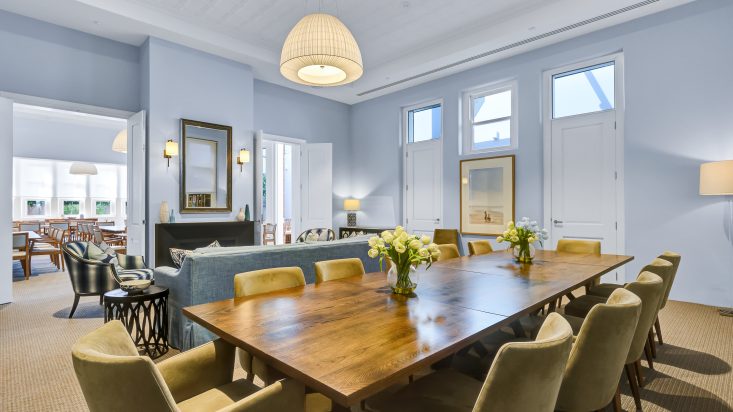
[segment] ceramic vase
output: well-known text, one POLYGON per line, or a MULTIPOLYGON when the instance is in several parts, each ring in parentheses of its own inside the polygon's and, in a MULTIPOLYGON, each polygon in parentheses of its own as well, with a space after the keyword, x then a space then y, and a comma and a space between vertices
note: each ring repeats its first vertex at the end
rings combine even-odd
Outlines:
POLYGON ((163 201, 160 206, 159 216, 160 218, 160 222, 163 223, 169 223, 170 213, 169 206, 167 201, 163 201))
POLYGON ((241 222, 245 220, 245 216, 243 208, 240 208, 240 209, 236 217, 237 221, 241 222))
POLYGON ((245 215, 244 220, 246 221, 250 221, 250 211, 249 206, 247 203, 245 206, 245 215))

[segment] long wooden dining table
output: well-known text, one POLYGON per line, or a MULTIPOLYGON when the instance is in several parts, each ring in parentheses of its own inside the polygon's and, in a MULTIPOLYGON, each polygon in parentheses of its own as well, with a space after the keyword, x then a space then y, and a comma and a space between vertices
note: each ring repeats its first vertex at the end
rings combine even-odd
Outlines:
POLYGON ((412 298, 392 294, 386 283, 386 275, 380 272, 252 296, 225 300, 183 308, 185 315, 228 342, 251 353, 282 374, 301 382, 335 401, 334 410, 350 407, 430 365, 466 347, 503 327, 632 260, 632 256, 573 254, 538 250, 533 264, 517 264, 507 251, 435 262, 428 270, 420 269, 419 285, 412 298))

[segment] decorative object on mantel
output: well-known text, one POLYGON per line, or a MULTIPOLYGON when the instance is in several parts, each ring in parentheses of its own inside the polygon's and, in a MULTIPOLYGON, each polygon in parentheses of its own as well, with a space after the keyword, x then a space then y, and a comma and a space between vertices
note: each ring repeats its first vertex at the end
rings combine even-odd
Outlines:
POLYGON ((429 267, 441 256, 437 245, 431 242, 430 236, 409 235, 402 226, 397 226, 394 231, 385 230, 380 236, 375 236, 369 239, 369 244, 371 248, 367 254, 372 258, 380 257, 380 267, 383 271, 383 265, 387 259, 389 267, 387 279, 389 285, 393 293, 401 295, 412 295, 418 284, 419 278, 418 266, 424 263, 429 267))
POLYGON ((243 165, 250 162, 250 152, 244 148, 241 148, 239 152, 237 159, 237 163, 240 165, 240 173, 241 173, 243 169, 243 165))
POLYGON ((347 211, 347 226, 351 227, 355 227, 357 223, 356 222, 356 213, 360 208, 360 199, 346 198, 343 205, 345 211, 347 211))
POLYGON ((287 79, 296 83, 313 86, 336 86, 350 83, 361 77, 363 73, 363 65, 360 51, 357 43, 349 29, 335 16, 323 13, 313 13, 305 16, 295 25, 288 35, 284 43, 281 54, 280 67, 281 74, 287 79))
POLYGON ((250 221, 250 211, 249 206, 247 203, 245 206, 245 216, 244 221, 250 221))
POLYGON ((380 228, 376 227, 367 227, 352 226, 348 227, 340 227, 338 231, 338 235, 340 239, 361 236, 369 234, 381 234, 383 231, 391 229, 384 227, 380 228))
MULTIPOLYGON (((700 167, 700 176, 699 193, 706 196, 711 195, 728 196, 728 206, 726 212, 726 223, 729 234, 729 240, 733 243, 733 238, 730 237, 730 233, 733 232, 733 160, 722 161, 703 163, 700 167)), ((720 308, 719 313, 723 316, 733 316, 733 301, 730 308, 720 308)))
POLYGON ((241 222, 245 220, 245 216, 243 208, 240 208, 238 213, 236 217, 236 220, 241 222))
POLYGON ((73 162, 70 167, 69 173, 73 175, 97 175, 98 171, 96 165, 90 163, 82 162, 73 162))
POLYGON ((507 228, 502 235, 497 237, 496 241, 499 243, 505 242, 510 243, 509 249, 511 250, 515 259, 519 263, 526 263, 531 264, 535 254, 534 242, 539 242, 541 246, 543 241, 548 239, 548 234, 546 229, 540 229, 536 221, 529 221, 528 217, 524 217, 516 223, 510 221, 507 224, 507 228))
POLYGON ((163 201, 161 204, 159 214, 160 219, 160 223, 169 223, 171 214, 171 212, 167 201, 163 201))
POLYGON ((172 209, 170 210, 169 221, 166 223, 175 223, 176 220, 175 217, 174 209, 172 209))
POLYGON ((514 220, 515 188, 514 176, 515 162, 514 155, 496 157, 460 160, 460 233, 488 236, 497 236, 501 234, 507 222, 514 220))
POLYGON ((178 156, 178 143, 174 142, 172 139, 168 139, 165 145, 163 156, 167 161, 167 165, 169 168, 170 164, 170 159, 175 156, 178 156))
POLYGON ((113 151, 126 154, 127 152, 127 128, 120 130, 116 136, 113 141, 112 146, 113 151))

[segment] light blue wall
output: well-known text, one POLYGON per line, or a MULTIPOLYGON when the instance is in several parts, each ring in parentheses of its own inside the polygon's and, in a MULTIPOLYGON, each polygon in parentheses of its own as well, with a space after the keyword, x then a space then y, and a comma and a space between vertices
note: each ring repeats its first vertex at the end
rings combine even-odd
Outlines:
POLYGON ((13 156, 33 158, 78 161, 85 161, 95 163, 105 163, 126 164, 126 155, 111 150, 113 140, 119 131, 125 127, 124 121, 118 126, 107 126, 83 124, 51 118, 41 118, 16 114, 14 119, 13 142, 13 156))
POLYGON ((733 243, 724 232, 725 199, 698 196, 698 167, 701 162, 733 158, 733 91, 731 40, 733 36, 733 3, 725 0, 701 0, 691 4, 414 87, 352 106, 351 113, 351 139, 352 187, 356 196, 376 196, 390 198, 398 221, 402 220, 401 182, 400 107, 436 98, 444 98, 444 227, 459 227, 458 161, 464 156, 458 156, 460 91, 484 84, 510 78, 518 80, 519 112, 519 148, 516 152, 516 215, 542 218, 542 172, 541 77, 544 70, 623 50, 625 57, 626 99, 625 138, 626 252, 636 256, 627 274, 631 279, 641 266, 666 248, 683 254, 682 267, 672 292, 671 298, 716 305, 733 305, 733 243))
POLYGON ((0 10, 0 55, 2 59, 0 66, 0 91, 9 92, 118 109, 136 112, 140 106, 139 85, 139 48, 7 12, 0 10))
POLYGON ((349 135, 349 105, 307 94, 266 82, 254 80, 254 120, 255 130, 262 130, 266 133, 305 140, 309 143, 333 143, 333 200, 334 228, 345 224, 345 212, 343 212, 343 198, 350 196, 350 183, 351 155, 349 135))
MULTIPOLYGON (((179 158, 172 159, 170 167, 162 156, 166 140, 171 139, 180 142, 179 130, 181 118, 233 126, 233 149, 252 146, 253 126, 253 75, 249 66, 221 58, 155 38, 150 38, 140 51, 144 54, 141 60, 149 63, 144 73, 148 76, 142 82, 142 99, 148 112, 148 193, 149 235, 148 249, 152 252, 154 243, 154 225, 159 222, 158 211, 161 204, 165 199, 176 212, 178 222, 189 221, 211 221, 234 220, 239 208, 252 203, 253 194, 252 163, 245 165, 243 172, 234 167, 232 173, 233 211, 228 214, 179 214, 179 158)), ((153 257, 150 253, 149 258, 152 263, 153 257)))

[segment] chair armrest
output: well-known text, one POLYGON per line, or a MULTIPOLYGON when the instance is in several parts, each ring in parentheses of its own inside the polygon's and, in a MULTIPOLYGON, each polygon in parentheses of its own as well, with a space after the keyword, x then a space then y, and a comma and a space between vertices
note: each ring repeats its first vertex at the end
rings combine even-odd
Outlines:
POLYGON ((183 401, 206 391, 223 385, 232 382, 235 357, 235 347, 220 339, 213 341, 160 362, 157 366, 177 403, 183 401))
POLYGON ((218 410, 218 412, 267 412, 271 411, 286 412, 303 412, 305 408, 305 388, 302 383, 289 379, 284 379, 276 382, 249 396, 233 404, 218 410))

